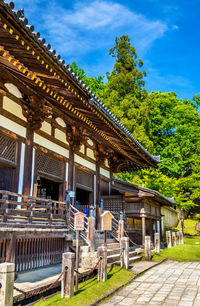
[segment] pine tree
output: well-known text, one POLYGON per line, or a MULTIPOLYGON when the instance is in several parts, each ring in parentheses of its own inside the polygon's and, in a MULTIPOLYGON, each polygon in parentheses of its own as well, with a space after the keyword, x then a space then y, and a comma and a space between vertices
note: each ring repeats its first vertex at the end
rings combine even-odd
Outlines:
POLYGON ((129 36, 124 35, 115 39, 115 46, 109 50, 109 54, 113 56, 116 60, 111 74, 107 73, 108 83, 104 95, 104 102, 113 113, 142 144, 148 149, 152 149, 152 143, 148 137, 149 131, 149 121, 148 116, 150 108, 148 104, 149 100, 146 99, 148 94, 144 87, 145 83, 143 78, 146 76, 146 72, 141 70, 143 63, 142 59, 137 59, 136 49, 132 45, 131 47, 129 36))

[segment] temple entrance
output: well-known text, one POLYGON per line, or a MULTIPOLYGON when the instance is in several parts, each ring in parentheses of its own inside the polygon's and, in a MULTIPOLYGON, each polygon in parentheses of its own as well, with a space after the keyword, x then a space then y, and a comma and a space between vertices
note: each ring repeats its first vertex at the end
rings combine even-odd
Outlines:
POLYGON ((50 199, 58 201, 59 199, 59 189, 60 183, 56 182, 52 180, 41 177, 38 177, 37 184, 37 196, 41 198, 50 199))
POLYGON ((75 204, 76 208, 82 211, 84 210, 82 209, 89 209, 90 203, 90 199, 92 195, 92 192, 79 188, 76 188, 76 202, 75 204))
POLYGON ((0 166, 0 190, 11 191, 12 172, 13 169, 12 168, 4 167, 0 166))

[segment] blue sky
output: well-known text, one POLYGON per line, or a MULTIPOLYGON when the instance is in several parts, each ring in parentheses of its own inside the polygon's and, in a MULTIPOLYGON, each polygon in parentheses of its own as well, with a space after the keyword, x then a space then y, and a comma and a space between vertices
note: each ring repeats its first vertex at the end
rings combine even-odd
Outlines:
POLYGON ((35 25, 35 30, 40 32, 65 61, 69 63, 76 61, 79 66, 83 68, 88 76, 92 76, 105 75, 106 72, 112 72, 113 60, 109 53, 109 49, 114 46, 115 37, 125 34, 131 38, 132 45, 136 47, 138 57, 143 59, 144 63, 144 68, 147 72, 146 83, 146 87, 149 92, 154 91, 175 91, 178 95, 178 97, 191 99, 193 95, 200 92, 200 19, 199 14, 200 8, 200 4, 198 0, 128 0, 124 1, 116 0, 79 0, 75 1, 63 0, 15 0, 15 9, 25 8, 25 15, 29 20, 29 24, 35 25))

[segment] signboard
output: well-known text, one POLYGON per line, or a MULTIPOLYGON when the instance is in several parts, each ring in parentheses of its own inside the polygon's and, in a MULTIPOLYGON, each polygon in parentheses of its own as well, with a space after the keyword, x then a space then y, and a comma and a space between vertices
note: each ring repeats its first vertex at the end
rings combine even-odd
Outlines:
POLYGON ((74 230, 78 231, 83 230, 84 230, 84 220, 85 214, 81 212, 77 212, 79 213, 75 213, 74 216, 74 230))
POLYGON ((101 213, 101 230, 106 231, 111 231, 112 229, 112 222, 113 216, 109 211, 105 211, 102 215, 101 213))

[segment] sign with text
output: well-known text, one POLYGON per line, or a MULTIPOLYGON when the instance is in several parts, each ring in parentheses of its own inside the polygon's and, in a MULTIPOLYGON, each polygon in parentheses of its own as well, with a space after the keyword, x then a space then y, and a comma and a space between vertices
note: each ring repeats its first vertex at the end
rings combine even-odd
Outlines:
POLYGON ((74 214, 74 230, 84 230, 84 220, 85 214, 81 212, 78 212, 74 214))
POLYGON ((113 216, 109 211, 105 211, 102 215, 101 213, 101 230, 106 231, 104 230, 108 231, 106 230, 111 231, 112 229, 112 222, 113 216))

